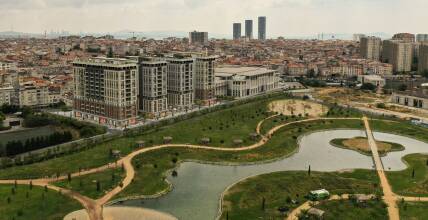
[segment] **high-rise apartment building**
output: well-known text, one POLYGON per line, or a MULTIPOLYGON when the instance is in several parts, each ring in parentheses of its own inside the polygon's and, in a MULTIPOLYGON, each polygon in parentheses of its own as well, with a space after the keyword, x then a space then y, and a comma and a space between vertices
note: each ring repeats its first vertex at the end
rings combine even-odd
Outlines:
POLYGON ((142 57, 139 62, 139 99, 140 111, 149 114, 150 117, 159 116, 163 116, 168 109, 167 100, 167 63, 164 59, 152 57, 142 57))
POLYGON ((362 57, 366 59, 377 60, 379 60, 380 56, 381 46, 381 39, 377 37, 361 37, 360 40, 360 52, 362 57))
POLYGON ((418 67, 418 71, 421 72, 428 71, 428 43, 422 43, 419 48, 419 52, 418 67))
POLYGON ((204 56, 195 58, 194 66, 195 80, 195 99, 199 101, 204 105, 212 105, 215 101, 215 74, 216 56, 204 56))
POLYGON ((191 108, 194 103, 194 62, 193 58, 189 57, 179 56, 174 56, 176 57, 166 59, 168 60, 167 69, 167 99, 168 105, 174 108, 183 109, 181 110, 191 108))
POLYGON ((74 97, 73 108, 74 116, 81 119, 94 121, 103 124, 107 124, 113 126, 125 126, 135 124, 137 116, 138 106, 137 93, 138 95, 138 62, 125 59, 109 58, 91 58, 86 60, 77 60, 73 62, 74 80, 74 97))
POLYGON ((189 33, 189 43, 192 44, 196 44, 207 45, 208 43, 208 32, 202 32, 194 31, 189 33))
POLYGON ((266 18, 265 16, 261 16, 259 17, 258 18, 258 39, 261 40, 266 40, 266 18))
POLYGON ((407 42, 413 42, 411 43, 415 42, 415 35, 410 33, 398 33, 394 35, 393 35, 392 39, 395 40, 401 40, 407 42))
POLYGON ((253 20, 245 20, 245 36, 246 38, 251 40, 252 38, 253 40, 253 20))
POLYGON ((241 29, 241 23, 234 23, 233 26, 233 38, 234 40, 238 40, 240 39, 242 34, 241 29))
POLYGON ((382 59, 383 62, 389 63, 393 65, 393 71, 397 73, 398 72, 410 72, 411 70, 412 63, 413 59, 413 45, 412 43, 400 40, 387 40, 383 42, 382 59))
POLYGON ((428 34, 417 34, 416 38, 417 40, 417 42, 428 42, 428 34))

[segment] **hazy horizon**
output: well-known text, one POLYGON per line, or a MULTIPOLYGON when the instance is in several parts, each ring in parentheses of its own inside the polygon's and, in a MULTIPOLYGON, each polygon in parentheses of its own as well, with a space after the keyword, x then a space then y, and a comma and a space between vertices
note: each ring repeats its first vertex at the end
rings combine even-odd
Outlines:
POLYGON ((231 0, 122 0, 118 2, 113 0, 0 0, 0 31, 11 31, 31 33, 40 33, 54 31, 67 31, 71 33, 111 33, 123 30, 129 30, 145 32, 162 31, 169 31, 186 32, 194 30, 199 30, 226 36, 231 36, 233 22, 239 22, 243 23, 245 19, 254 19, 253 34, 257 37, 257 16, 267 16, 267 34, 269 38, 280 36, 312 36, 318 33, 376 33, 380 32, 390 34, 399 32, 422 33, 428 32, 422 22, 428 20, 428 13, 424 13, 428 5, 428 1, 420 0, 407 1, 403 0, 278 0, 249 0, 245 1, 231 0))

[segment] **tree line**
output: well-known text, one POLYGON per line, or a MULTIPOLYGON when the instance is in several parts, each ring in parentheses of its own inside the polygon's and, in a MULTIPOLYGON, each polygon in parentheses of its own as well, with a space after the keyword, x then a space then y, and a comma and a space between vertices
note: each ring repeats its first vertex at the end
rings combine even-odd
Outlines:
POLYGON ((41 136, 33 138, 28 139, 23 142, 20 140, 14 140, 7 142, 7 144, 3 146, 0 145, 0 157, 8 156, 8 157, 31 151, 36 150, 55 145, 67 142, 73 139, 71 132, 67 131, 62 132, 55 132, 49 135, 45 136, 41 136))

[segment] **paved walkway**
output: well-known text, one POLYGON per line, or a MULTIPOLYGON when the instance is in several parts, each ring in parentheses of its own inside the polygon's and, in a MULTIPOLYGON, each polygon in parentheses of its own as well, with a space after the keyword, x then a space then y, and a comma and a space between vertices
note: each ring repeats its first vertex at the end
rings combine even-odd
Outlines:
POLYGON ((397 201, 397 197, 392 191, 391 187, 385 174, 384 167, 379 155, 377 145, 370 127, 368 119, 364 115, 363 119, 365 126, 369 145, 371 150, 372 156, 375 166, 377 172, 379 177, 384 196, 383 198, 388 207, 388 214, 390 220, 399 220, 399 210, 396 203, 397 201))

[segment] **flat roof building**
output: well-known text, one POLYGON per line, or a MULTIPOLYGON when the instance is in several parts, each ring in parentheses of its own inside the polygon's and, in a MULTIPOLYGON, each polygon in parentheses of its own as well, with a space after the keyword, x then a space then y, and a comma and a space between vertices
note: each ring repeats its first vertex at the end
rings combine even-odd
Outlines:
POLYGON ((241 23, 234 23, 233 26, 233 40, 239 40, 241 38, 242 34, 242 32, 241 23))
POLYGON ((381 43, 381 38, 370 36, 372 37, 361 37, 360 40, 360 52, 362 57, 366 59, 374 60, 378 60, 380 59, 381 43))
POLYGON ((265 16, 262 16, 258 17, 258 40, 266 40, 266 18, 265 16))
POLYGON ((167 61, 167 101, 169 106, 183 110, 192 108, 194 101, 194 62, 193 58, 189 57, 175 57, 173 58, 168 58, 167 61))
POLYGON ((254 67, 226 66, 228 67, 224 67, 216 68, 215 72, 216 78, 216 87, 220 87, 224 88, 225 81, 227 85, 226 91, 215 90, 221 94, 225 94, 232 97, 239 98, 257 95, 265 93, 279 88, 279 75, 277 71, 264 68, 254 67))
POLYGON ((253 20, 245 20, 245 37, 250 40, 253 39, 253 20))
POLYGON ((189 33, 189 42, 190 44, 194 44, 207 45, 208 43, 208 32, 202 32, 194 31, 189 33))
POLYGON ((77 60, 73 62, 74 80, 74 97, 73 108, 74 116, 81 119, 94 121, 101 124, 107 124, 113 126, 125 127, 136 123, 138 104, 137 96, 138 92, 138 62, 125 59, 109 58, 91 58, 84 60, 77 60))
POLYGON ((195 99, 200 101, 204 105, 209 105, 214 104, 215 100, 215 68, 217 56, 203 56, 201 57, 196 57, 194 65, 195 81, 195 99))
POLYGON ((149 114, 150 117, 159 116, 163 116, 168 109, 167 102, 167 63, 164 59, 160 58, 150 57, 142 57, 139 62, 139 99, 140 111, 149 114))

